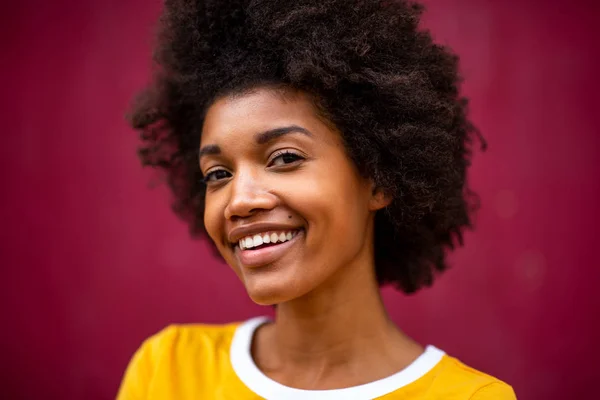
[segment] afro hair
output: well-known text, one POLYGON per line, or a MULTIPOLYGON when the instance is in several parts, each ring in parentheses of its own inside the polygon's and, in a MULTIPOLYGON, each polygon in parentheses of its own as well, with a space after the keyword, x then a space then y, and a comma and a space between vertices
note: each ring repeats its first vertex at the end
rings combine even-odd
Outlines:
POLYGON ((466 172, 471 160, 473 139, 478 139, 484 148, 486 143, 467 117, 467 100, 459 92, 458 57, 446 47, 434 43, 430 34, 419 27, 423 7, 416 3, 392 0, 166 0, 160 21, 154 57, 155 69, 151 84, 137 98, 129 117, 133 127, 140 132, 143 144, 140 153, 143 164, 162 169, 174 194, 173 210, 188 223, 193 236, 207 237, 204 222, 205 189, 198 163, 198 152, 205 111, 216 98, 261 86, 276 85, 306 92, 314 99, 315 109, 341 132, 348 154, 359 170, 393 199, 390 205, 376 213, 375 220, 375 267, 379 284, 392 284, 408 294, 431 285, 437 272, 447 269, 446 252, 463 243, 463 229, 472 227, 471 214, 477 206, 477 196, 467 187, 466 172))

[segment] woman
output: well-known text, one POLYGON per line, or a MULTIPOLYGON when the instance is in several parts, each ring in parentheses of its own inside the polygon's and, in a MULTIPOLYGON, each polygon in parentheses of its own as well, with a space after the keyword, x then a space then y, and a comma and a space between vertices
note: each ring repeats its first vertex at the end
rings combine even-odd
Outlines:
POLYGON ((466 185, 466 170, 470 160, 470 144, 477 132, 466 117, 466 100, 458 94, 457 56, 433 43, 429 34, 417 29, 422 6, 402 1, 295 0, 190 1, 166 1, 155 58, 158 66, 153 83, 133 109, 131 121, 146 143, 141 152, 144 164, 165 169, 176 199, 174 210, 191 224, 192 233, 209 238, 215 249, 240 278, 253 302, 277 306, 274 322, 262 318, 221 326, 195 325, 171 326, 146 341, 131 360, 118 399, 515 399, 513 391, 507 384, 468 367, 433 346, 422 347, 391 323, 382 303, 378 286, 391 283, 408 294, 433 283, 435 273, 446 269, 445 252, 462 243, 462 231, 469 226, 474 197, 466 185))

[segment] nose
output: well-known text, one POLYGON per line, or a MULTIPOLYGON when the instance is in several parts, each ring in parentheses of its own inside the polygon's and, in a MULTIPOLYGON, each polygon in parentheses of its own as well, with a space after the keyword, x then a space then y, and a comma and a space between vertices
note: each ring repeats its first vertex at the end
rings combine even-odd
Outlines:
POLYGON ((238 172, 230 183, 230 197, 224 212, 226 219, 233 219, 249 217, 261 211, 270 210, 274 208, 277 204, 277 197, 267 189, 264 181, 258 174, 247 171, 242 173, 238 172))

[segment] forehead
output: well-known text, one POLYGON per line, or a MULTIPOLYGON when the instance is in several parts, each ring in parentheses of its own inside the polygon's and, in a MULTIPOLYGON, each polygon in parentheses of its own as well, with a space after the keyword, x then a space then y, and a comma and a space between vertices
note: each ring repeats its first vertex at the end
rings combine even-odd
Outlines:
POLYGON ((295 92, 261 88, 242 94, 222 97, 216 100, 207 110, 202 131, 201 144, 207 144, 219 141, 222 136, 234 133, 259 132, 281 126, 298 125, 310 129, 321 130, 324 124, 319 118, 309 96, 301 92, 295 92))

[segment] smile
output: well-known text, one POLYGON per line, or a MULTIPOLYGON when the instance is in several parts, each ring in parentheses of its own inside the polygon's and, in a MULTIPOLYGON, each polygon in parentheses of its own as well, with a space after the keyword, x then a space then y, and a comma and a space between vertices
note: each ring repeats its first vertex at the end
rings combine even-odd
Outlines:
POLYGON ((259 234, 247 236, 239 240, 235 246, 234 251, 239 261, 246 267, 257 267, 272 263, 282 257, 288 250, 291 247, 304 236, 304 229, 290 231, 276 231, 266 232, 259 234))
POLYGON ((239 247, 243 250, 248 249, 256 249, 262 246, 266 246, 270 244, 282 243, 291 240, 300 230, 290 230, 288 231, 276 231, 261 233, 244 237, 239 239, 238 243, 239 247))

